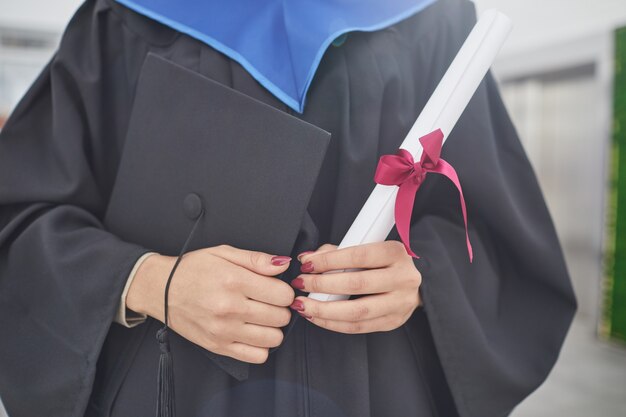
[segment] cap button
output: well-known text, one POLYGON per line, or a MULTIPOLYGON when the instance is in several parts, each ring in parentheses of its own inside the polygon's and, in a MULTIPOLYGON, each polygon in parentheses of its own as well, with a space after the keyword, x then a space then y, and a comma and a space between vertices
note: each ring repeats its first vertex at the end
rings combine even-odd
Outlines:
POLYGON ((183 204, 183 209, 185 216, 191 220, 195 220, 201 215, 203 207, 202 201, 199 195, 193 193, 189 193, 185 198, 183 204))

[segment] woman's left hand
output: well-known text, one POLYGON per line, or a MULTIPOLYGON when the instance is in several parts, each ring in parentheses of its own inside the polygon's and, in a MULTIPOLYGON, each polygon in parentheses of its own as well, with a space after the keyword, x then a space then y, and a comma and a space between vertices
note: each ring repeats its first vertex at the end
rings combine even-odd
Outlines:
POLYGON ((314 324, 333 331, 345 333, 366 333, 396 329, 406 322, 421 302, 419 290, 422 278, 413 261, 401 242, 392 240, 383 242, 360 245, 341 249, 327 243, 314 252, 305 252, 298 257, 301 264, 301 274, 291 282, 292 287, 308 292, 351 295, 365 295, 356 299, 324 302, 315 300, 302 296, 296 297, 291 307, 314 324), (328 271, 340 270, 358 268, 364 270, 321 274, 328 271))

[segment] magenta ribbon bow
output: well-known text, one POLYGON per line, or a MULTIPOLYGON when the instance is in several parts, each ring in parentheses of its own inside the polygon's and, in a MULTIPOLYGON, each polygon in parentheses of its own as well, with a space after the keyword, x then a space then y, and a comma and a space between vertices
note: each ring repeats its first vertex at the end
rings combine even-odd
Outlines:
POLYGON ((452 181, 459 192, 463 217, 465 224, 466 241, 470 262, 474 259, 468 232, 466 208, 464 197, 456 171, 452 166, 440 157, 444 137, 441 130, 437 129, 419 139, 423 147, 423 152, 419 162, 415 163, 410 151, 400 148, 395 155, 381 155, 376 171, 374 179, 376 183, 384 185, 397 185, 399 188, 396 199, 394 212, 397 229, 408 254, 416 258, 420 258, 410 249, 409 236, 410 222, 416 193, 423 182, 427 173, 431 172, 443 175, 452 181))

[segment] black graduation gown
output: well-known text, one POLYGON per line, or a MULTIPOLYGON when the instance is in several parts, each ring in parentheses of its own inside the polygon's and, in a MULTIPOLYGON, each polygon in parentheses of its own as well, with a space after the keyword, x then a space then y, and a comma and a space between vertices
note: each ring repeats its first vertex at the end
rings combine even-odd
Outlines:
MULTIPOLYGON (((209 211, 222 200, 241 203, 222 219, 235 228, 242 215, 285 216, 285 226, 268 235, 254 236, 251 249, 286 247, 292 256, 327 242, 338 244, 374 186, 373 175, 380 155, 394 153, 477 19, 473 3, 466 0, 441 0, 414 16, 382 31, 350 34, 343 45, 329 48, 313 81, 304 114, 295 114, 260 86, 239 65, 209 47, 107 0, 86 1, 69 23, 59 49, 12 114, 0 136, 0 395, 11 416, 149 416, 155 413, 158 348, 154 336, 159 324, 151 320, 131 330, 111 323, 127 276, 140 255, 152 249, 175 255, 193 223, 186 215, 183 201, 192 190, 178 188, 193 181, 209 211), (195 136, 196 152, 187 152, 187 136, 173 133, 193 128, 199 137, 234 151, 244 140, 238 133, 258 130, 258 139, 286 145, 269 162, 246 155, 235 166, 250 169, 223 180, 242 189, 221 188, 215 180, 203 188, 203 168, 219 161, 195 136), (213 110, 206 122, 204 109, 171 117, 169 134, 149 130, 147 115, 154 114, 155 125, 167 127, 167 100, 149 101, 158 84, 173 94, 172 101, 202 100, 213 110), (156 152, 132 171, 125 158, 138 143, 146 144, 148 132, 154 135, 156 152), (192 91, 191 84, 216 89, 216 102, 192 91), (283 184, 290 191, 275 202, 271 193, 283 184), (124 212, 136 220, 129 228, 120 226, 124 212), (244 185, 250 177, 262 184, 260 191, 244 185), (154 160, 169 152, 172 158, 155 167, 154 160), (257 129, 262 120, 274 120, 267 129, 257 129), (156 186, 149 173, 158 177, 162 185, 156 186)), ((446 143, 442 156, 457 169, 466 198, 475 262, 468 263, 457 192, 446 180, 430 175, 417 195, 411 226, 411 246, 422 258, 414 260, 424 279, 420 290, 424 303, 403 326, 393 331, 358 336, 326 331, 294 315, 282 344, 263 365, 251 365, 211 353, 173 334, 177 411, 180 416, 238 417, 243 416, 505 416, 542 382, 553 366, 576 307, 563 256, 537 181, 506 111, 493 78, 488 74, 446 143)), ((216 218, 208 215, 192 248, 211 241, 210 226, 222 231, 216 218)), ((294 279, 298 266, 296 261, 281 279, 294 279)), ((223 235, 223 242, 237 241, 238 235, 223 235)), ((399 239, 395 229, 388 238, 399 239)))

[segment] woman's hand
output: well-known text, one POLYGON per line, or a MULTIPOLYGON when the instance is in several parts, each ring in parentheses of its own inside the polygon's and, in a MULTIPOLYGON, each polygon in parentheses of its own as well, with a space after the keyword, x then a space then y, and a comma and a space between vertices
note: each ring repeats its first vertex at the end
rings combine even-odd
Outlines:
MULTIPOLYGON (((197 250, 185 255, 172 280, 169 292, 169 326, 183 337, 210 351, 252 363, 264 363, 268 356, 268 349, 280 345, 283 339, 282 327, 290 323, 291 313, 288 307, 294 299, 294 291, 289 285, 274 277, 287 269, 291 258, 283 256, 274 256, 264 253, 238 249, 227 245, 197 250)), ((158 255, 154 255, 147 258, 141 265, 130 287, 126 302, 128 308, 163 321, 164 295, 165 284, 176 258, 158 255)))
POLYGON ((299 256, 302 274, 292 281, 291 286, 307 292, 352 295, 368 295, 352 300, 326 302, 314 300, 304 296, 296 297, 291 307, 313 323, 327 329, 344 333, 365 333, 394 330, 404 324, 421 303, 419 288, 421 284, 421 275, 402 243, 394 240, 339 249, 332 245, 324 245, 315 252, 304 253, 299 256), (366 269, 358 271, 323 274, 323 272, 353 268, 366 269))

